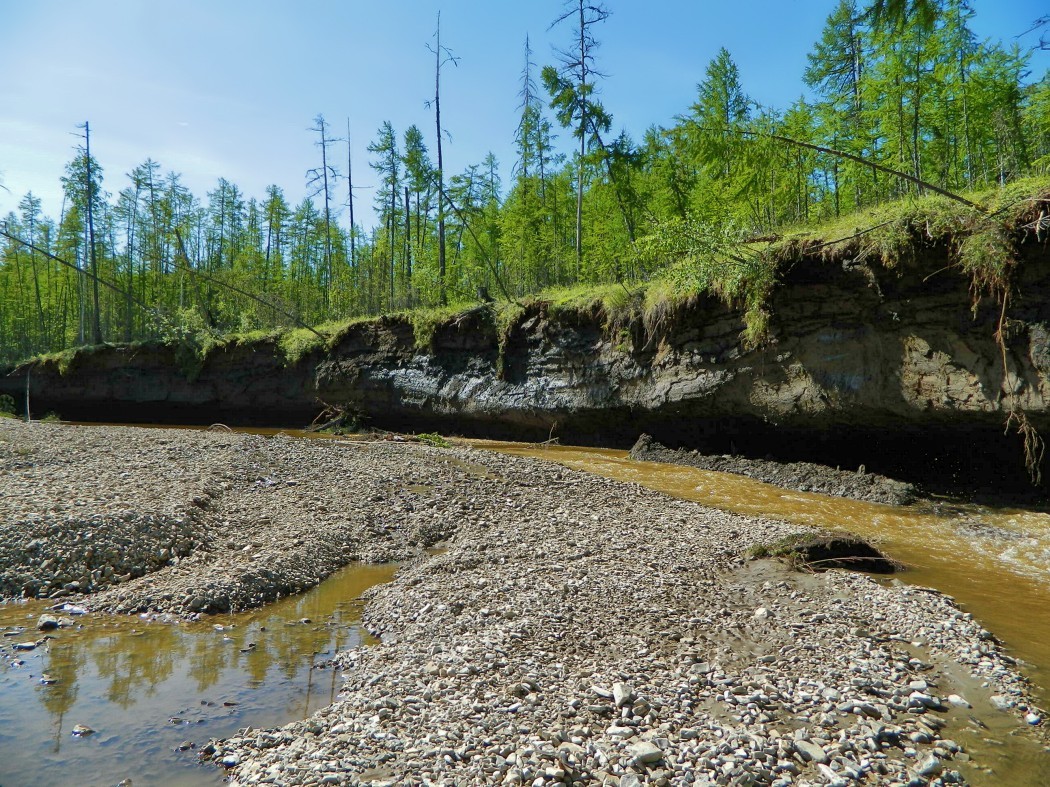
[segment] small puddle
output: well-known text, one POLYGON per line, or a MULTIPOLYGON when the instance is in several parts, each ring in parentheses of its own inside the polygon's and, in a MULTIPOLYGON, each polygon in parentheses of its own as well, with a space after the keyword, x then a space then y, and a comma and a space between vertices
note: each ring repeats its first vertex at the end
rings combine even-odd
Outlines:
POLYGON ((227 736, 244 727, 272 727, 300 719, 331 703, 342 684, 336 669, 314 667, 344 650, 366 644, 369 637, 358 624, 362 603, 356 599, 371 586, 391 580, 397 566, 352 565, 308 592, 252 612, 212 617, 193 623, 91 614, 73 617, 75 626, 46 632, 53 636, 31 651, 14 651, 14 644, 42 640, 45 634, 36 630, 36 617, 51 610, 45 602, 10 602, 0 606, 0 753, 0 785, 114 785, 128 777, 136 784, 214 785, 223 783, 221 768, 197 765, 196 750, 211 738, 227 736), (96 730, 86 737, 72 734, 76 724, 96 730), (44 674, 55 683, 42 684, 44 674))

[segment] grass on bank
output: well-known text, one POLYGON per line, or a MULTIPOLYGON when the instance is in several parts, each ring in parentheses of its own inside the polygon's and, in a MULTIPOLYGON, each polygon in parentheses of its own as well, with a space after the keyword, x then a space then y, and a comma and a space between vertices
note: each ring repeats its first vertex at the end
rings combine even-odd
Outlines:
POLYGON ((1005 285, 1010 269, 1016 261, 1015 239, 1040 215, 1040 204, 1050 199, 1050 176, 1033 176, 1010 183, 1004 187, 967 192, 962 195, 984 210, 970 209, 956 201, 937 195, 906 198, 859 211, 815 227, 795 227, 784 230, 780 239, 767 244, 766 251, 777 259, 788 260, 806 256, 838 260, 845 256, 877 262, 889 270, 916 260, 925 249, 941 245, 949 248, 960 270, 972 278, 976 288, 988 290, 1005 285))
MULTIPOLYGON (((486 305, 464 300, 443 307, 417 308, 380 316, 359 317, 316 325, 316 332, 300 327, 219 335, 200 326, 176 329, 167 341, 185 347, 179 362, 192 377, 210 354, 223 348, 272 342, 283 363, 292 366, 313 351, 333 349, 355 326, 386 319, 402 320, 411 324, 417 348, 429 349, 439 328, 481 309, 493 325, 501 348, 526 311, 541 304, 555 320, 586 312, 601 319, 607 335, 620 338, 619 346, 629 347, 629 326, 641 325, 649 339, 700 296, 713 297, 743 312, 745 327, 741 337, 746 346, 760 345, 767 334, 770 315, 768 304, 783 266, 804 259, 824 260, 863 259, 892 270, 913 263, 932 247, 947 247, 955 266, 972 280, 975 295, 1003 293, 1017 260, 1016 243, 1029 224, 1034 229, 1050 196, 1050 176, 1023 178, 1006 186, 962 195, 984 209, 976 210, 942 196, 911 197, 866 209, 820 224, 785 228, 777 235, 751 243, 693 222, 671 222, 656 236, 639 241, 639 254, 648 255, 661 274, 642 282, 582 285, 544 290, 512 302, 500 301, 486 305)), ((64 375, 77 355, 92 352, 103 347, 84 347, 36 357, 37 362, 54 362, 64 375)))

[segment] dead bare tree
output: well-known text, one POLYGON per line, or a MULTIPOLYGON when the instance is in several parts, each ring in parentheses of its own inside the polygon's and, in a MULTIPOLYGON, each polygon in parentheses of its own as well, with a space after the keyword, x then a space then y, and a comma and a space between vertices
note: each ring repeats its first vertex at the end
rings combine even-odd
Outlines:
POLYGON ((442 66, 448 63, 457 66, 458 60, 447 47, 441 46, 440 29, 440 10, 437 16, 437 25, 435 35, 435 45, 427 47, 435 56, 435 93, 433 102, 427 102, 434 107, 437 142, 437 168, 435 173, 438 195, 437 213, 438 225, 438 250, 439 298, 441 305, 447 304, 446 279, 445 204, 443 174, 442 132, 440 105, 440 78, 442 66))
MULTIPOLYGON (((333 276, 331 234, 331 188, 338 176, 338 171, 328 163, 328 147, 339 140, 329 136, 327 123, 321 113, 314 118, 315 125, 308 130, 319 134, 319 139, 315 144, 321 149, 322 166, 307 171, 307 186, 311 197, 323 195, 324 206, 325 244, 325 271, 328 287, 332 284, 333 276)), ((326 287, 322 295, 327 303, 329 295, 326 287)))
POLYGON ((350 226, 349 235, 349 263, 352 270, 355 266, 356 258, 354 204, 352 173, 352 163, 351 144, 350 121, 349 116, 347 119, 347 133, 346 137, 347 153, 347 172, 346 176, 347 184, 347 206, 349 210, 349 222, 350 226))
POLYGON ((608 19, 611 13, 602 3, 591 0, 566 0, 563 12, 550 24, 549 30, 567 20, 573 20, 575 25, 573 48, 556 51, 559 67, 548 66, 543 69, 542 78, 550 95, 560 123, 566 127, 572 127, 574 135, 579 139, 579 157, 577 168, 576 236, 575 241, 576 273, 578 278, 582 268, 583 246, 583 215, 584 173, 592 132, 609 127, 608 115, 594 97, 595 79, 604 75, 595 68, 595 54, 598 44, 593 32, 593 28, 608 19))

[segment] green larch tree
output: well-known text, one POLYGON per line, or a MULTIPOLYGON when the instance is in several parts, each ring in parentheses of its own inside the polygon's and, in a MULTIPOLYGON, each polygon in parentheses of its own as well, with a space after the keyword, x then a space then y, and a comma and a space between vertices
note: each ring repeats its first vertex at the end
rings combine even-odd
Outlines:
POLYGON ((384 121, 380 128, 376 139, 368 145, 368 151, 376 156, 369 163, 380 179, 382 188, 377 191, 375 208, 386 230, 386 244, 388 253, 389 273, 389 307, 394 309, 395 297, 395 264, 396 235, 399 225, 399 194, 402 180, 401 161, 396 134, 390 121, 384 121))
POLYGON ((597 100, 595 92, 597 78, 603 76, 595 67, 595 54, 598 44, 594 29, 609 18, 610 12, 603 4, 586 0, 567 0, 562 13, 552 23, 551 28, 565 22, 571 23, 573 30, 573 46, 557 51, 558 66, 545 66, 541 73, 541 78, 548 93, 557 119, 562 126, 570 129, 580 143, 576 164, 576 224, 575 245, 576 277, 580 277, 583 261, 583 204, 588 153, 599 141, 599 135, 609 129, 611 119, 597 100))

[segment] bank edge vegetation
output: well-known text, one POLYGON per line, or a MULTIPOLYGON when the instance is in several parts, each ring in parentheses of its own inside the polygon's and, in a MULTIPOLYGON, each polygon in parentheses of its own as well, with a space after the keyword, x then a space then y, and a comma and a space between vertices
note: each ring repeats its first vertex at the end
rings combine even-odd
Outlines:
MULTIPOLYGON (((258 200, 223 178, 201 200, 151 158, 133 169, 115 196, 104 189, 103 168, 90 154, 90 127, 62 177, 65 199, 58 220, 42 214, 40 201, 30 192, 4 222, 0 239, 0 362, 109 341, 176 340, 202 349, 238 336, 241 341, 278 333, 280 349, 290 360, 336 336, 347 323, 367 316, 408 310, 420 344, 458 310, 495 297, 497 319, 509 324, 526 298, 544 297, 556 308, 601 303, 609 316, 639 309, 651 325, 665 318, 675 304, 705 290, 744 307, 747 343, 761 342, 768 317, 765 306, 780 261, 857 242, 888 266, 894 264, 920 228, 932 237, 950 238, 977 290, 1004 299, 1015 252, 1010 236, 1029 198, 1050 191, 1050 72, 1030 82, 1025 51, 977 39, 968 25, 974 13, 967 0, 924 0, 922 17, 905 26, 844 0, 832 12, 801 76, 816 98, 779 109, 750 100, 729 51, 720 50, 701 76, 695 101, 667 128, 652 126, 640 141, 613 131, 613 115, 600 101, 596 45, 609 9, 581 0, 570 0, 552 30, 565 38, 556 63, 538 69, 527 38, 523 46, 516 156, 511 183, 502 184, 493 154, 449 177, 432 159, 424 133, 415 124, 400 134, 385 121, 369 145, 369 165, 382 181, 374 202, 378 225, 368 230, 353 222, 353 163, 325 117, 314 118, 319 167, 307 174, 314 194, 293 207, 275 184, 258 200), (574 141, 571 155, 558 152, 555 124, 574 141), (338 223, 338 204, 350 206, 348 226, 338 223)), ((440 107, 440 75, 451 54, 437 48, 433 110, 440 107)))

